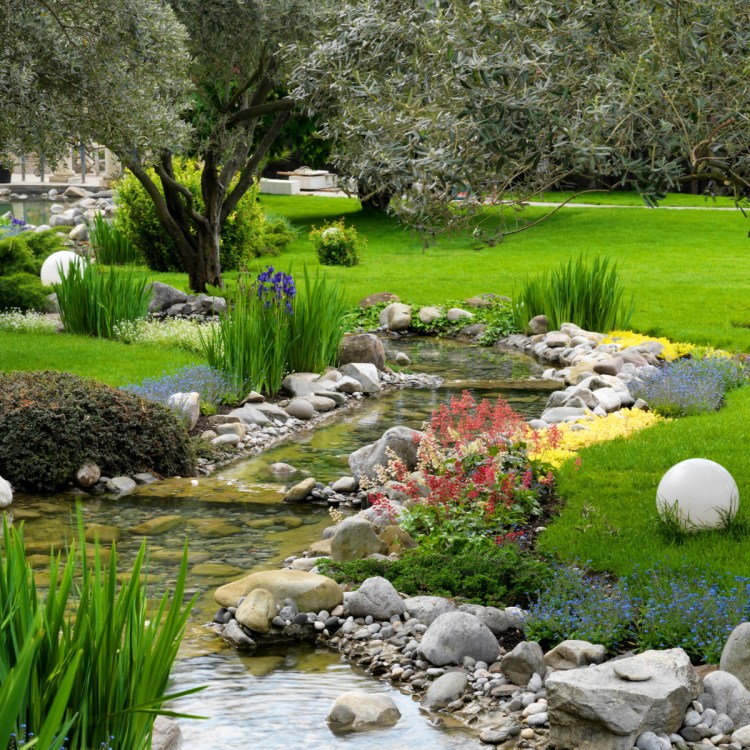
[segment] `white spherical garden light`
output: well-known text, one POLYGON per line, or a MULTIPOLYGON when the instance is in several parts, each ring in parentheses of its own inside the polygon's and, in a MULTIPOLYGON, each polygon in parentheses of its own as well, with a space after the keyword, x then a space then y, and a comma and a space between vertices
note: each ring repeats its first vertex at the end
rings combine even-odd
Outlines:
POLYGON ((719 527, 727 520, 736 514, 739 507, 739 492, 735 481, 730 473, 721 465, 713 461, 700 458, 694 458, 680 462, 667 471, 660 482, 657 492, 657 509, 661 517, 672 516, 687 530, 694 530, 719 527))
POLYGON ((73 263, 77 264, 81 270, 87 261, 82 256, 70 251, 59 251, 50 255, 44 262, 41 268, 40 277, 43 285, 47 287, 61 282, 60 271, 63 276, 67 275, 68 270, 73 263))

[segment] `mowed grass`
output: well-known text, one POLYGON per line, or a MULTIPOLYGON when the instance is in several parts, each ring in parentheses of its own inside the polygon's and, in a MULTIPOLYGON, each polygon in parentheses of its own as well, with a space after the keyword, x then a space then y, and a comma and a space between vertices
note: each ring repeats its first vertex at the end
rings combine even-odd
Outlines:
POLYGON ((113 386, 119 386, 141 382, 145 377, 157 377, 166 372, 171 373, 185 366, 203 362, 200 358, 180 349, 160 347, 151 345, 128 345, 110 340, 64 334, 11 333, 0 332, 0 369, 5 371, 20 370, 53 370, 70 372, 85 377, 89 377, 113 386))
POLYGON ((560 517, 551 523, 540 539, 540 547, 566 561, 578 560, 595 569, 624 574, 631 572, 635 565, 648 566, 659 560, 676 567, 685 562, 696 566, 737 575, 750 576, 750 537, 735 538, 719 531, 703 531, 689 535, 682 544, 669 544, 658 532, 656 498, 659 482, 668 469, 678 462, 691 458, 707 458, 724 466, 734 477, 740 493, 740 518, 750 519, 750 464, 747 459, 747 447, 750 436, 750 385, 728 395, 726 405, 718 412, 694 416, 659 424, 632 437, 592 446, 580 452, 581 464, 579 470, 569 461, 557 475, 557 490, 564 503, 560 517))
MULTIPOLYGON (((263 196, 262 202, 269 211, 287 216, 301 228, 301 235, 279 256, 258 258, 250 269, 255 272, 270 264, 283 270, 319 267, 308 233, 309 227, 343 215, 369 243, 360 265, 351 268, 321 267, 329 277, 342 283, 349 305, 374 292, 390 291, 411 302, 421 304, 463 299, 476 293, 491 292, 512 296, 528 276, 583 253, 607 255, 617 262, 626 287, 635 293, 636 311, 631 324, 637 331, 742 351, 750 351, 750 263, 749 221, 738 211, 689 211, 564 208, 539 225, 507 238, 497 246, 474 249, 470 237, 465 234, 443 237, 424 252, 419 238, 400 228, 392 218, 362 213, 356 200, 310 196, 263 196)), ((152 274, 160 280, 185 288, 188 280, 184 274, 152 274)), ((548 213, 546 209, 530 207, 522 213, 530 220, 548 213)), ((230 284, 237 274, 226 274, 230 284)))
MULTIPOLYGON (((612 205, 645 207, 644 201, 640 195, 632 192, 610 191, 586 191, 579 195, 577 191, 551 191, 530 199, 534 201, 541 201, 559 203, 569 200, 573 204, 612 205)), ((659 203, 659 207, 731 208, 736 207, 735 201, 732 197, 722 196, 696 195, 684 193, 669 193, 659 203)))

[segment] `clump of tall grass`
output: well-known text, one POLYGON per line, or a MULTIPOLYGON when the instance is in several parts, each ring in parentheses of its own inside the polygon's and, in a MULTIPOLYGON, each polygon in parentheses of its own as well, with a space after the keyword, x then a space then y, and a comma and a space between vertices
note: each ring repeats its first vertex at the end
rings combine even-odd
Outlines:
POLYGON ((36 737, 37 747, 51 750, 64 744, 67 750, 85 750, 96 747, 145 749, 149 747, 154 718, 165 711, 162 704, 179 695, 167 695, 169 675, 194 600, 182 607, 187 571, 187 547, 171 598, 166 592, 156 604, 150 606, 143 579, 146 550, 144 542, 123 585, 117 584, 117 554, 113 544, 109 564, 104 566, 98 542, 94 544, 89 565, 83 527, 79 517, 79 541, 63 557, 53 555, 50 563, 48 592, 43 596, 38 595, 26 556, 22 529, 11 528, 3 519, 3 548, 0 561, 0 697, 12 690, 12 700, 0 701, 0 748, 11 747, 9 728, 17 736, 36 737))
POLYGON ((94 217, 90 232, 91 244, 98 262, 103 265, 122 265, 142 262, 142 256, 126 234, 105 219, 101 213, 97 213, 94 217))
POLYGON ((61 274, 61 282, 54 285, 60 311, 61 320, 66 332, 114 339, 118 323, 146 318, 151 294, 145 278, 137 273, 134 267, 110 269, 106 272, 95 264, 90 262, 83 264, 71 264, 66 274, 61 274))
POLYGON ((241 279, 227 312, 216 326, 201 334, 204 355, 211 366, 228 374, 238 396, 250 387, 272 396, 280 390, 284 375, 289 372, 318 371, 335 362, 342 333, 345 308, 342 292, 317 274, 313 280, 305 269, 301 291, 296 287, 293 277, 269 266, 251 285, 241 279))
POLYGON ((609 258, 596 257, 591 263, 582 255, 575 260, 571 259, 555 269, 545 271, 528 280, 519 294, 514 296, 513 316, 516 329, 526 331, 531 318, 544 314, 547 318, 550 330, 558 330, 563 323, 570 322, 590 331, 606 332, 626 327, 634 311, 634 297, 627 298, 625 289, 619 277, 616 263, 612 263, 609 258))

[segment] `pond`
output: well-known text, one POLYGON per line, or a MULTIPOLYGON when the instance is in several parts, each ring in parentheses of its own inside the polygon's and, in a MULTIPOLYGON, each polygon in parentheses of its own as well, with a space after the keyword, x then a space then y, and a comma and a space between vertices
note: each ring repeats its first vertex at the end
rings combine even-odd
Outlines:
MULTIPOLYGON (((50 208, 54 201, 25 200, 21 201, 11 201, 0 199, 0 216, 10 211, 16 219, 22 219, 27 223, 36 226, 47 224, 52 215, 50 208)), ((23 190, 20 186, 17 191, 19 194, 23 194, 23 190)))
POLYGON ((362 750, 387 742, 396 747, 477 748, 481 745, 462 730, 436 730, 410 697, 344 663, 337 653, 305 645, 243 657, 225 646, 207 626, 216 609, 212 596, 215 587, 251 571, 275 566, 286 557, 304 550, 331 522, 326 508, 312 505, 291 506, 280 503, 286 486, 267 471, 270 464, 280 460, 299 467, 299 476, 313 476, 324 484, 348 473, 348 453, 380 437, 387 428, 400 424, 420 428, 435 407, 467 388, 476 398, 504 396, 525 417, 538 416, 548 395, 545 391, 503 388, 509 382, 540 374, 541 368, 527 357, 435 339, 385 340, 389 352, 404 351, 413 361, 412 369, 441 375, 447 381, 438 389, 398 389, 366 400, 329 425, 301 433, 266 453, 237 463, 208 478, 169 480, 141 488, 122 498, 77 496, 70 492, 41 498, 19 493, 10 511, 16 520, 25 519, 27 544, 38 583, 44 586, 50 545, 61 546, 72 536, 76 500, 80 500, 84 521, 113 527, 123 567, 133 558, 143 538, 141 523, 159 521, 165 530, 149 534, 150 570, 154 586, 161 589, 175 579, 185 535, 190 541, 189 592, 201 594, 189 623, 180 658, 173 671, 174 690, 206 683, 208 690, 181 700, 175 709, 208 717, 207 721, 181 721, 186 748, 214 747, 219 738, 222 748, 314 748, 345 747, 362 750), (323 721, 335 696, 353 689, 389 692, 405 717, 394 727, 369 734, 335 737, 323 721))

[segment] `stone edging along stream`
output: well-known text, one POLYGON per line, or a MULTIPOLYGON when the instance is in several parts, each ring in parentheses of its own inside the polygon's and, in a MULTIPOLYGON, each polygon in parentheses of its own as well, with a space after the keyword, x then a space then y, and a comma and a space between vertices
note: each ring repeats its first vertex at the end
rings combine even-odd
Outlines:
MULTIPOLYGON (((441 711, 439 721, 459 721, 478 731, 481 742, 501 748, 546 747, 575 750, 656 750, 663 748, 750 747, 750 694, 741 681, 750 682, 750 625, 740 626, 730 638, 724 653, 735 653, 723 671, 695 670, 682 648, 651 652, 605 661, 605 647, 581 641, 565 641, 544 655, 538 643, 522 641, 524 614, 521 610, 455 604, 441 597, 402 597, 385 578, 368 578, 356 592, 343 592, 336 582, 316 573, 317 556, 351 559, 390 552, 406 542, 377 508, 369 508, 324 531, 324 539, 312 545, 307 556, 286 559, 287 569, 253 574, 216 590, 218 610, 213 625, 224 639, 239 649, 253 649, 257 643, 288 639, 316 639, 419 699, 427 711, 441 711)), ((568 387, 553 393, 540 419, 530 423, 538 428, 591 415, 603 416, 626 407, 648 408, 633 401, 626 384, 654 370, 661 345, 657 341, 623 349, 615 344, 600 344, 604 336, 565 324, 560 331, 539 333, 531 337, 511 336, 499 345, 525 351, 552 365, 542 376, 568 387)), ((367 694, 348 696, 345 710, 332 710, 328 721, 356 728, 374 713, 367 694)), ((355 464, 388 454, 389 434, 406 428, 392 428, 378 443, 355 452, 355 464)), ((383 723, 393 723, 392 712, 383 723)))

